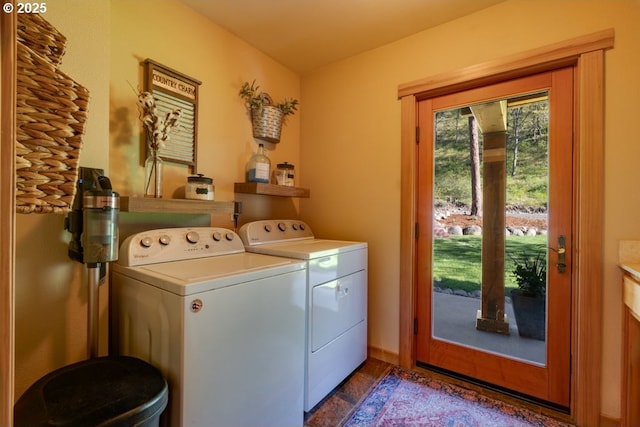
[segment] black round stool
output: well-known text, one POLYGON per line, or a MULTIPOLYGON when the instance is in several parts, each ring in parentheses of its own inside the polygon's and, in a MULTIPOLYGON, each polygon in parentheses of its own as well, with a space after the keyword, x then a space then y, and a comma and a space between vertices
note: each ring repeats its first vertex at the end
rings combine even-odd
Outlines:
POLYGON ((69 365, 47 374, 28 388, 16 403, 14 409, 14 427, 46 427, 53 426, 62 427, 81 426, 110 427, 158 427, 160 416, 166 407, 168 400, 168 389, 167 382, 156 368, 140 359, 124 356, 110 356, 95 358, 69 365))

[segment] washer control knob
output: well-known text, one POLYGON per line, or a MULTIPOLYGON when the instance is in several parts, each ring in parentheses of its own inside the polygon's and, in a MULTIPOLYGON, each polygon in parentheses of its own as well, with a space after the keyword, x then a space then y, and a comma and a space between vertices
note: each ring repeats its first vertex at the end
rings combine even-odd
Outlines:
POLYGON ((225 234, 225 237, 227 241, 233 241, 234 237, 234 234, 229 232, 225 234))
POLYGON ((160 244, 164 246, 165 246, 169 245, 171 241, 171 237, 168 235, 161 235, 159 239, 160 244))
POLYGON ((294 223, 292 225, 292 229, 295 231, 299 230, 298 229, 298 225, 294 223))
POLYGON ((221 234, 218 232, 214 232, 212 237, 214 241, 219 242, 221 239, 221 234))
POLYGON ((151 247, 153 243, 153 239, 151 237, 147 236, 146 236, 141 239, 140 244, 143 248, 147 248, 151 247))
POLYGON ((199 237, 198 233, 194 231, 191 231, 186 234, 186 240, 190 243, 194 244, 198 242, 199 241, 199 237))
POLYGON ((264 226, 264 230, 267 232, 271 232, 272 228, 270 224, 265 224, 264 226))
POLYGON ((300 228, 300 230, 304 231, 306 227, 305 226, 305 225, 301 223, 299 226, 300 228))
POLYGON ((286 231, 286 224, 284 223, 279 223, 278 225, 278 229, 283 232, 286 231))

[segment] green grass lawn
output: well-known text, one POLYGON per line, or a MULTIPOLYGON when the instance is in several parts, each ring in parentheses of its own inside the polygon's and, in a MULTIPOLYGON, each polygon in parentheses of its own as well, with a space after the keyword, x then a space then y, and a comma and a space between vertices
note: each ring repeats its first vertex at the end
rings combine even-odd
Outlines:
MULTIPOLYGON (((451 237, 434 239, 433 274, 434 286, 456 290, 460 289, 468 292, 480 290, 481 278, 481 264, 482 240, 481 236, 455 236, 451 237)), ((509 295, 510 290, 517 287, 513 274, 514 264, 512 257, 519 258, 526 254, 534 256, 546 253, 547 241, 547 236, 506 236, 505 272, 505 293, 509 295)))

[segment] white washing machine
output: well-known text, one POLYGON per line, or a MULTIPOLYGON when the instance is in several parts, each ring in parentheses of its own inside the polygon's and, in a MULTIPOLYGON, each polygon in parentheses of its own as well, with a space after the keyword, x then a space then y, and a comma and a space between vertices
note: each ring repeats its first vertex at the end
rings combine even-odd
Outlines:
POLYGON ((316 239, 310 227, 304 222, 297 220, 264 220, 244 224, 238 232, 249 252, 272 255, 307 261, 307 326, 304 410, 309 411, 362 363, 367 359, 367 243, 320 239, 316 239))
POLYGON ((111 352, 140 358, 159 368, 169 383, 169 404, 162 419, 163 425, 174 427, 247 426, 284 427, 303 426, 306 262, 246 252, 238 235, 224 228, 200 227, 152 230, 130 236, 121 245, 119 262, 112 265, 110 317, 111 352))

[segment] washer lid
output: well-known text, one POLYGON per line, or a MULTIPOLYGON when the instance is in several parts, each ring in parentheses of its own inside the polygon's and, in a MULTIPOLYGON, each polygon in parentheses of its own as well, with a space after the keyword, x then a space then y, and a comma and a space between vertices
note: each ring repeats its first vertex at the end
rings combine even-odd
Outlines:
POLYGON ((346 252, 367 248, 367 242, 359 242, 317 239, 310 239, 306 240, 302 240, 259 245, 253 246, 246 246, 245 250, 249 252, 293 258, 306 260, 316 258, 340 254, 346 252))
POLYGON ((299 270, 306 269, 306 263, 290 259, 252 253, 241 253, 229 255, 209 257, 129 267, 112 264, 113 270, 123 275, 128 276, 178 295, 192 295, 196 293, 212 290, 299 270))

